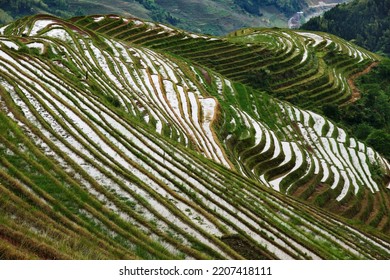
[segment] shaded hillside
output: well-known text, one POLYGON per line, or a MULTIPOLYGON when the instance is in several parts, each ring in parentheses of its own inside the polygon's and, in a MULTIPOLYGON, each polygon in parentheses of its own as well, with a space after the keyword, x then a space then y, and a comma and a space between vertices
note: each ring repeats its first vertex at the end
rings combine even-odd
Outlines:
POLYGON ((77 9, 71 12, 69 8, 68 0, 0 0, 0 23, 10 22, 15 18, 19 18, 23 16, 46 12, 47 13, 52 13, 61 16, 65 17, 74 15, 77 13, 77 9))
POLYGON ((136 15, 142 18, 151 18, 150 15, 151 11, 147 9, 140 3, 136 1, 116 0, 106 1, 102 0, 98 1, 78 0, 74 1, 64 0, 0 0, 0 23, 7 23, 20 18, 24 16, 44 13, 59 16, 64 18, 68 18, 73 16, 85 14, 98 13, 102 11, 109 13, 117 13, 126 16, 136 15))
POLYGON ((108 15, 75 18, 69 21, 47 16, 27 17, 0 28, 0 258, 23 259, 244 259, 388 259, 390 255, 389 162, 373 149, 351 137, 347 132, 323 116, 271 96, 278 95, 285 99, 304 83, 314 89, 317 84, 319 95, 328 89, 336 97, 329 100, 335 104, 351 98, 346 80, 356 62, 363 68, 380 58, 336 37, 320 33, 304 33, 285 30, 242 30, 226 38, 215 38, 193 34, 154 23, 108 15), (267 66, 270 93, 259 91, 244 75, 256 62, 267 66), (323 86, 314 81, 326 76, 323 86), (249 251, 236 244, 250 244, 249 251), (279 85, 275 77, 285 77, 279 85))
POLYGON ((340 5, 325 13, 323 16, 310 19, 307 23, 302 26, 302 29, 328 32, 339 36, 347 40, 354 40, 357 44, 370 50, 376 52, 380 51, 390 55, 390 0, 356 0, 349 3, 340 5))
POLYGON ((285 13, 292 14, 303 9, 308 7, 308 1, 300 0, 265 0, 267 1, 259 0, 234 0, 234 4, 235 3, 249 13, 253 14, 262 15, 262 7, 274 5, 281 11, 285 13))

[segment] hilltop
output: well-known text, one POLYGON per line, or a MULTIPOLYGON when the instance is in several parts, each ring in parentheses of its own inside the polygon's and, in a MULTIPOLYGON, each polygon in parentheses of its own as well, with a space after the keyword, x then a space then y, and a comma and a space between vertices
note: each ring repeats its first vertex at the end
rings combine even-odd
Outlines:
POLYGON ((321 103, 341 105, 353 98, 348 80, 351 75, 379 62, 383 58, 327 33, 255 28, 238 30, 225 37, 213 37, 186 32, 166 25, 113 15, 82 16, 67 20, 41 15, 18 20, 0 28, 0 235, 0 258, 97 259, 386 259, 390 258, 389 161, 372 148, 354 138, 344 129, 314 110, 321 103))

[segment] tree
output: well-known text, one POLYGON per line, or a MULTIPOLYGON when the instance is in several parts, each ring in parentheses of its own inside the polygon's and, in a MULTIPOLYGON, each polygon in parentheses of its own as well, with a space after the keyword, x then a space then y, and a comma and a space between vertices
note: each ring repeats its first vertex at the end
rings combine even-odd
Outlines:
POLYGON ((11 17, 7 12, 3 11, 5 10, 0 9, 0 24, 12 22, 10 21, 13 21, 12 15, 11 17))
POLYGON ((370 134, 372 133, 373 129, 371 126, 366 123, 362 123, 358 125, 357 125, 355 129, 354 130, 354 135, 359 139, 365 141, 370 134))
POLYGON ((333 120, 338 121, 340 119, 340 115, 339 110, 337 106, 338 105, 332 104, 326 104, 322 106, 322 110, 324 114, 324 115, 333 120))
POLYGON ((388 148, 390 141, 390 134, 387 133, 381 130, 376 130, 370 134, 367 139, 367 144, 371 146, 377 151, 382 154, 387 158, 390 158, 390 149, 388 149, 388 148))

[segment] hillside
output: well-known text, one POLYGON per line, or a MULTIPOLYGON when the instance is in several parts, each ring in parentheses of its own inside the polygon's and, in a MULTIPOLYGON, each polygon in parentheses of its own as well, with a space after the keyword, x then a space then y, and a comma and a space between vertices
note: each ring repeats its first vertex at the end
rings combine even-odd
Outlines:
POLYGON ((270 29, 254 28, 241 29, 230 34, 226 37, 209 37, 192 34, 163 25, 135 20, 128 21, 116 16, 100 17, 86 17, 82 16, 70 20, 77 24, 122 41, 145 46, 149 48, 173 55, 211 69, 234 81, 240 82, 255 88, 266 90, 276 96, 306 108, 314 109, 325 103, 342 104, 350 100, 352 93, 348 83, 348 77, 352 74, 363 70, 374 62, 378 61, 380 57, 335 36, 323 33, 314 33, 274 28, 270 29))
POLYGON ((390 257, 389 162, 372 148, 353 138, 347 132, 319 114, 309 110, 321 103, 342 104, 352 98, 347 78, 356 71, 363 69, 382 58, 331 35, 278 29, 243 29, 224 37, 211 37, 185 32, 160 24, 111 15, 74 18, 68 21, 43 15, 24 18, 0 28, 0 259, 243 259, 386 259, 390 257))
POLYGON ((134 16, 140 18, 170 24, 189 31, 217 35, 224 35, 237 29, 249 26, 259 26, 270 27, 274 26, 287 27, 288 21, 296 12, 303 11, 306 19, 314 15, 322 13, 343 0, 268 0, 264 1, 232 0, 223 1, 215 0, 130 0, 102 0, 96 1, 84 0, 3 0, 0 3, 0 23, 7 23, 24 16, 45 13, 66 18, 87 14, 106 13, 116 14, 126 17, 134 16))
POLYGON ((390 56, 390 0, 355 0, 349 3, 339 5, 326 13, 320 17, 313 18, 308 22, 302 26, 302 29, 328 32, 349 40, 353 40, 359 45, 372 51, 376 52, 380 51, 390 56))

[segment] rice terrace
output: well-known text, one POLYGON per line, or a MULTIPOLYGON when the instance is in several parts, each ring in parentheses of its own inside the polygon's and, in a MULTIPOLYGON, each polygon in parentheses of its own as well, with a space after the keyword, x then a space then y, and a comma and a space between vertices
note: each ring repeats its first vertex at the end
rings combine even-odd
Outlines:
POLYGON ((343 128, 316 110, 322 104, 345 105, 355 97, 349 80, 351 76, 379 63, 382 57, 328 33, 276 28, 244 28, 221 37, 191 33, 162 24, 114 15, 79 16, 66 20, 47 15, 37 15, 23 18, 0 27, 0 259, 333 259, 390 259, 390 165, 388 159, 371 147, 353 137, 343 128))

